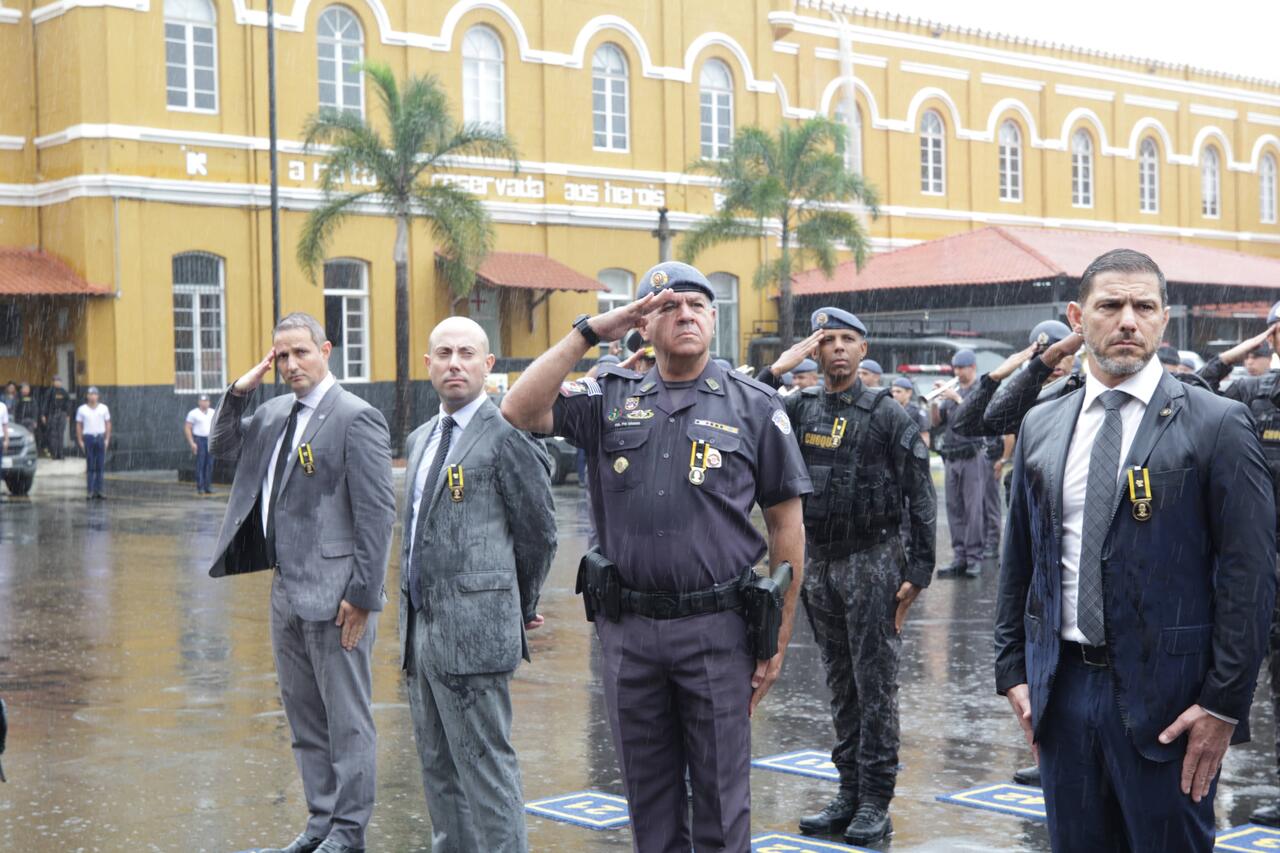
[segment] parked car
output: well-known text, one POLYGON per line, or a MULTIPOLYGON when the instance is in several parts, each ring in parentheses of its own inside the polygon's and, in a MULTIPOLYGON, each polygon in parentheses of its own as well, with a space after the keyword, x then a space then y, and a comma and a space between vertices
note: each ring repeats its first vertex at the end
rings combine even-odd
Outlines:
POLYGON ((35 436, 23 426, 10 422, 10 428, 8 448, 0 458, 0 474, 11 495, 26 496, 32 488, 38 456, 35 436))
POLYGON ((563 437, 553 436, 542 440, 551 462, 551 481, 553 485, 563 484, 571 473, 576 477, 577 471, 576 465, 577 453, 577 448, 567 442, 563 437))

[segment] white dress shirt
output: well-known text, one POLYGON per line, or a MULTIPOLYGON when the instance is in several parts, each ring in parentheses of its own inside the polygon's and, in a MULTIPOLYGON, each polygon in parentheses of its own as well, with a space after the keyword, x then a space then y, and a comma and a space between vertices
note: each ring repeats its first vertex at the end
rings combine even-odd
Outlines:
POLYGON ((442 407, 440 411, 441 416, 428 439, 427 444, 419 463, 415 476, 412 498, 413 502, 413 512, 409 529, 410 542, 409 559, 411 560, 416 537, 417 520, 423 493, 426 488, 426 479, 439 446, 442 436, 441 422, 447 413, 455 422, 450 435, 451 447, 455 445, 476 413, 488 398, 484 393, 451 414, 446 412, 442 407))
POLYGON ((77 409, 76 422, 83 424, 83 434, 87 436, 92 435, 105 435, 107 422, 110 421, 110 414, 107 405, 100 402, 96 407, 92 407, 87 404, 83 404, 77 409))
POLYGON ((203 411, 197 407, 188 412, 185 422, 192 426, 192 433, 193 437, 207 437, 210 435, 211 427, 216 412, 212 407, 203 411))
MULTIPOLYGON (((312 415, 328 391, 337 382, 332 373, 327 373, 323 380, 306 395, 300 399, 303 407, 299 410, 289 452, 292 453, 299 445, 306 427, 312 415)), ((267 523, 275 469, 283 441, 285 428, 283 424, 267 466, 262 485, 261 517, 264 535, 267 531, 267 523)))
POLYGON ((1087 483, 1093 445, 1105 417, 1105 409, 1098 397, 1108 390, 1122 390, 1130 396, 1119 409, 1122 422, 1122 438, 1119 458, 1115 475, 1117 480, 1150 401, 1165 371, 1158 359, 1153 356, 1144 367, 1113 389, 1106 387, 1093 375, 1092 367, 1086 371, 1085 396, 1070 443, 1063 479, 1062 507, 1063 515, 1062 556, 1061 639, 1084 644, 1088 641, 1077 625, 1078 585, 1087 483))

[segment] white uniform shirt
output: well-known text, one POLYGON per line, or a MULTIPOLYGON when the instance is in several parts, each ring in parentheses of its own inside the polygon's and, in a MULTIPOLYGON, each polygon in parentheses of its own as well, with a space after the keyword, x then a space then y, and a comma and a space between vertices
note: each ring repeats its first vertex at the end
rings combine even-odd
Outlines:
POLYGON ((83 424, 83 435, 105 435, 107 422, 111 421, 108 406, 100 402, 96 407, 91 407, 87 404, 83 404, 77 409, 76 419, 77 423, 83 424))
MULTIPOLYGON (((299 401, 304 405, 298 413, 289 453, 291 453, 300 445, 302 436, 312 415, 327 392, 337 382, 332 373, 327 373, 324 379, 299 401)), ((284 425, 282 422, 262 483, 261 519, 264 535, 267 531, 267 522, 275 468, 284 438, 284 425)))
POLYGON ((4 402, 0 402, 0 427, 9 425, 9 419, 8 408, 4 402))
POLYGON ((192 433, 193 437, 207 437, 210 435, 211 427, 216 412, 211 406, 207 411, 202 411, 197 407, 191 410, 188 414, 185 423, 192 425, 192 433))
MULTIPOLYGON (((426 447, 420 461, 415 477, 412 496, 413 504, 413 512, 408 533, 410 540, 409 560, 412 556, 418 515, 423 493, 426 488, 426 480, 442 438, 441 422, 437 421, 436 425, 428 439, 426 447)), ((455 422, 450 434, 450 444, 451 448, 456 444, 478 410, 488 398, 483 394, 450 415, 455 422)), ((440 412, 442 420, 446 413, 442 408, 440 412)))

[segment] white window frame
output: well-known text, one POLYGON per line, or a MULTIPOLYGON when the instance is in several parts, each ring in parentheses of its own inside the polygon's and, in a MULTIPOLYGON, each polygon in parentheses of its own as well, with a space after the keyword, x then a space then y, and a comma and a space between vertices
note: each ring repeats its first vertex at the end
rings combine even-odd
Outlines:
POLYGON ((1201 173, 1202 217, 1209 219, 1218 219, 1221 215, 1221 178, 1220 159, 1216 148, 1208 145, 1202 154, 1201 173))
MULTIPOLYGON (((634 274, 625 268, 611 267, 600 269, 596 278, 609 290, 598 292, 598 313, 603 313, 634 301, 636 283, 634 274)), ((609 341, 602 341, 600 348, 600 355, 608 354, 609 341)))
MULTIPOLYGON (((850 138, 846 140, 844 159, 846 169, 857 174, 863 174, 863 148, 862 144, 863 126, 862 114, 859 106, 855 104, 852 111, 853 121, 852 133, 857 136, 857 139, 850 138)), ((848 120, 849 116, 850 102, 847 97, 841 100, 833 116, 833 120, 845 127, 847 134, 849 131, 848 120)))
POLYGON ((1017 123, 1010 119, 1002 123, 998 135, 998 149, 999 197, 1002 202, 1021 202, 1023 198, 1022 188, 1023 184, 1021 131, 1017 123))
POLYGON ((490 353, 499 358, 503 358, 502 323, 502 295, 504 288, 497 286, 486 286, 477 281, 474 285, 468 298, 468 317, 482 327, 489 339, 490 353), (476 304, 477 300, 485 305, 492 304, 492 310, 483 310, 476 304))
POLYGON ((629 94, 629 65, 625 52, 614 43, 608 42, 597 47, 592 60, 592 90, 593 150, 605 152, 626 153, 630 151, 629 94), (609 70, 607 59, 602 59, 614 53, 620 61, 623 70, 609 70), (623 99, 621 114, 613 108, 614 99, 619 95, 623 99), (597 110, 595 106, 596 95, 603 96, 604 110, 597 110), (615 131, 616 120, 620 115, 623 127, 621 133, 615 131), (603 134, 604 144, 599 144, 599 138, 603 134))
POLYGON ((717 313, 714 335, 712 341, 712 357, 727 359, 736 366, 738 357, 739 341, 739 277, 731 273, 723 272, 715 272, 707 276, 716 295, 713 305, 717 313), (725 287, 731 295, 723 297, 720 291, 721 287, 725 287))
POLYGON ((1260 221, 1265 224, 1275 224, 1277 220, 1278 189, 1277 184, 1279 168, 1275 155, 1269 152, 1264 154, 1260 161, 1259 172, 1260 221))
POLYGON ((501 39, 493 29, 486 25, 477 25, 470 28, 464 36, 462 44, 463 70, 463 116, 465 122, 481 124, 490 129, 501 132, 505 130, 505 53, 501 39), (485 96, 489 89, 496 81, 497 103, 485 96))
POLYGON ((1082 128, 1074 132, 1071 138, 1071 176, 1072 206, 1079 208, 1092 208, 1094 204, 1094 149, 1092 136, 1082 128))
POLYGON ((179 388, 177 379, 178 373, 176 361, 179 350, 176 340, 178 307, 176 297, 173 304, 174 338, 174 390, 176 394, 219 393, 225 389, 227 372, 226 335, 225 259, 208 252, 193 251, 177 253, 171 257, 171 280, 173 276, 173 263, 180 258, 199 256, 217 261, 217 283, 192 283, 180 284, 171 281, 173 296, 186 295, 191 296, 191 323, 192 345, 190 349, 192 360, 192 388, 179 388), (202 316, 201 296, 217 296, 219 321, 216 331, 220 342, 218 367, 219 375, 215 381, 206 385, 202 381, 205 372, 201 366, 204 356, 202 316))
MULTIPOLYGON (((332 264, 356 267, 359 271, 360 286, 356 288, 347 288, 323 286, 323 298, 335 297, 341 299, 342 327, 343 341, 331 341, 340 358, 339 370, 334 371, 337 378, 344 382, 369 382, 371 374, 370 364, 371 346, 369 300, 369 263, 359 258, 333 258, 325 261, 326 269, 332 264), (353 330, 349 321, 354 314, 361 321, 358 330, 364 334, 362 342, 355 345, 361 353, 359 361, 360 369, 357 374, 351 370, 351 351, 350 334, 353 330)), ((327 326, 327 307, 322 323, 327 326)), ((331 354, 331 368, 334 363, 331 354)))
POLYGON ((721 60, 713 58, 705 62, 700 73, 699 116, 701 147, 701 156, 706 159, 723 159, 731 148, 734 129, 734 104, 733 77, 728 65, 721 60), (720 121, 722 113, 727 113, 727 124, 720 121), (717 74, 722 79, 714 79, 717 74), (710 122, 706 121, 709 114, 710 122))
POLYGON ((166 109, 170 111, 206 114, 217 114, 219 110, 218 63, 218 44, 215 11, 207 0, 202 0, 208 11, 207 19, 201 20, 170 13, 170 9, 166 8, 164 21, 166 54, 165 73, 166 109), (180 44, 183 50, 183 61, 178 67, 182 70, 185 80, 182 90, 172 89, 168 83, 168 73, 175 65, 168 60, 168 48, 170 44, 180 44), (195 57, 197 30, 208 32, 211 55, 211 65, 197 67, 195 57), (196 74, 198 70, 209 71, 213 81, 211 90, 196 90, 196 74), (196 99, 198 94, 210 94, 213 98, 213 107, 196 107, 196 99), (170 27, 181 28, 181 39, 171 38, 170 27), (179 93, 183 96, 184 104, 175 104, 170 100, 173 95, 179 93))
POLYGON ((347 69, 364 61, 364 47, 363 28, 357 15, 347 7, 340 5, 331 5, 321 13, 317 26, 317 48, 318 108, 356 113, 363 118, 365 114, 365 97, 363 73, 357 72, 357 85, 359 93, 359 103, 352 105, 345 100, 345 90, 350 84, 344 82, 347 69), (329 104, 324 101, 322 93, 326 81, 333 85, 335 101, 329 104), (335 75, 331 82, 324 79, 323 64, 327 58, 332 63, 335 75), (343 47, 356 47, 357 56, 353 62, 343 57, 343 47), (319 25, 327 20, 328 27, 340 35, 332 36, 319 34, 319 25), (356 38, 347 37, 344 31, 349 24, 354 26, 356 38))
POLYGON ((944 196, 946 192, 946 138, 945 123, 937 111, 929 109, 921 117, 920 134, 921 191, 923 195, 935 196, 944 196))
POLYGON ((1139 158, 1139 213, 1152 214, 1159 213, 1160 199, 1159 149, 1154 139, 1147 136, 1140 145, 1139 158))

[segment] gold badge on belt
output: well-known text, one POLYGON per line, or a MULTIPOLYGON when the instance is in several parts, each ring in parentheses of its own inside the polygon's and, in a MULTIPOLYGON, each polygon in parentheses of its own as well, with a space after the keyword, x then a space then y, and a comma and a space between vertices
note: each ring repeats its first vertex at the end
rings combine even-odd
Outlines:
POLYGON ((846 430, 847 424, 847 420, 842 417, 836 417, 833 423, 831 434, 831 445, 833 449, 839 447, 846 430))
POLYGON ((314 475, 315 471, 314 456, 309 443, 302 443, 297 450, 298 461, 305 475, 310 476, 314 475))
POLYGON ((1152 516, 1152 501, 1153 497, 1148 469, 1140 466, 1135 466, 1128 471, 1128 479, 1129 495, 1132 506, 1132 515, 1135 520, 1141 522, 1149 521, 1152 516))
POLYGON ((451 499, 455 502, 462 502, 464 495, 464 475, 462 466, 454 464, 447 467, 447 480, 451 499))
POLYGON ((696 486, 700 485, 705 481, 706 471, 710 461, 708 456, 709 450, 707 441, 693 441, 691 449, 690 470, 688 477, 690 483, 696 486))

